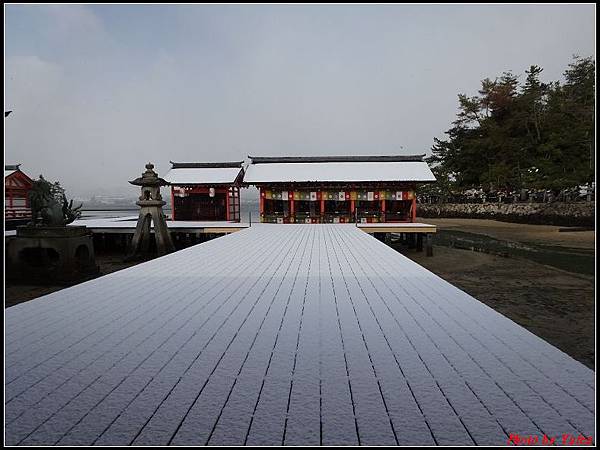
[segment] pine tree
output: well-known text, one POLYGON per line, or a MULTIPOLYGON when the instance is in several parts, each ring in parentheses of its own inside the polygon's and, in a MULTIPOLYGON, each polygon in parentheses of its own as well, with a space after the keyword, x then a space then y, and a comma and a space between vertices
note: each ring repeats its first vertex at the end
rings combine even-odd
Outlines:
POLYGON ((594 158, 595 130, 594 126, 595 102, 595 61, 591 58, 575 57, 565 72, 565 83, 554 82, 544 83, 539 79, 544 69, 534 64, 525 73, 526 77, 521 86, 515 74, 507 71, 494 80, 487 78, 482 81, 478 95, 470 97, 464 94, 458 96, 459 107, 455 121, 446 133, 447 139, 434 139, 430 161, 443 181, 439 190, 446 192, 474 187, 493 192, 498 190, 515 191, 523 188, 560 190, 591 182, 594 178, 594 158))

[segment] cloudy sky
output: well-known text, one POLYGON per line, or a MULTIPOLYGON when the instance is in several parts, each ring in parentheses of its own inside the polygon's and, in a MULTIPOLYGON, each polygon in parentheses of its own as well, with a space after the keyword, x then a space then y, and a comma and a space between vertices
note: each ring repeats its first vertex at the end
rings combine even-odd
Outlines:
POLYGON ((5 5, 5 109, 15 110, 5 121, 5 163, 21 163, 27 173, 61 181, 70 196, 87 196, 97 193, 132 193, 126 182, 140 175, 146 162, 153 161, 162 175, 170 168, 169 161, 239 160, 251 155, 391 154, 428 153, 434 137, 441 137, 456 114, 458 92, 475 95, 481 79, 498 75, 507 70, 522 74, 532 63, 544 67, 543 79, 559 80, 572 55, 595 56, 595 9, 594 5, 558 6, 210 6, 43 6, 5 5))

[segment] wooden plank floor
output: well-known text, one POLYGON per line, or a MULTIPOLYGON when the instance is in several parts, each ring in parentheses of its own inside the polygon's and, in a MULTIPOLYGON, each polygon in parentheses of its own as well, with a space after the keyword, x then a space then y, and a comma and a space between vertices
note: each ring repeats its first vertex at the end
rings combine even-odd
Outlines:
POLYGON ((5 314, 5 444, 99 445, 104 444, 176 445, 419 444, 506 444, 510 434, 529 436, 594 435, 595 373, 557 349, 352 225, 260 225, 6 309, 5 314))
MULTIPOLYGON (((251 224, 242 222, 222 221, 176 221, 166 220, 167 227, 173 232, 188 233, 223 233, 235 232, 251 226, 251 224)), ((100 233, 133 234, 137 224, 138 216, 126 216, 128 217, 108 218, 93 218, 76 220, 70 225, 77 226, 85 226, 94 233, 100 233)))

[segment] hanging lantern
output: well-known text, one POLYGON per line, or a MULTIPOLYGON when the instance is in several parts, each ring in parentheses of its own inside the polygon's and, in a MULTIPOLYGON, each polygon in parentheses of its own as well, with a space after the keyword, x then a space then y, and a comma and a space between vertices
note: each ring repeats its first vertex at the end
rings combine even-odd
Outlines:
POLYGON ((209 197, 215 197, 215 188, 211 187, 209 189, 209 197))

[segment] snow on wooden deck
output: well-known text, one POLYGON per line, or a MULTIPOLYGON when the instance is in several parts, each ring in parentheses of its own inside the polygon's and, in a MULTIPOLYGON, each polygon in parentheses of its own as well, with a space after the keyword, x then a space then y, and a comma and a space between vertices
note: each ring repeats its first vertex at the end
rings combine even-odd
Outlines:
POLYGON ((590 435, 594 433, 594 372, 529 332, 352 225, 259 225, 6 309, 5 436, 7 444, 409 444, 506 444, 509 434, 560 436, 564 433, 590 435))
MULTIPOLYGON (((133 233, 137 224, 138 216, 126 216, 128 217, 80 219, 73 222, 72 225, 77 226, 86 226, 94 232, 107 232, 111 231, 122 232, 129 232, 133 233)), ((242 228, 246 228, 250 226, 248 223, 244 223, 228 221, 175 221, 167 220, 166 223, 168 228, 174 231, 199 231, 215 229, 232 229, 232 231, 236 231, 242 228)))

